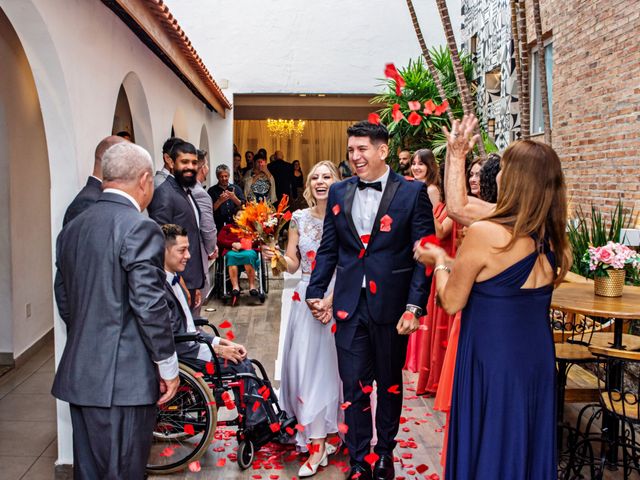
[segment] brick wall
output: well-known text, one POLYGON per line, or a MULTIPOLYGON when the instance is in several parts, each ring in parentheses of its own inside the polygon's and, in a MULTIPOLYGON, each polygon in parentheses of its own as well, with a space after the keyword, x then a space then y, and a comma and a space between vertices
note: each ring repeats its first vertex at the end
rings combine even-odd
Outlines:
MULTIPOLYGON (((568 186, 571 208, 580 205, 589 209, 591 201, 611 211, 621 196, 626 207, 634 207, 636 212, 640 212, 640 0, 541 0, 544 35, 553 34, 553 145, 562 160, 568 186)), ((533 44, 535 37, 531 4, 528 0, 528 38, 533 44)))

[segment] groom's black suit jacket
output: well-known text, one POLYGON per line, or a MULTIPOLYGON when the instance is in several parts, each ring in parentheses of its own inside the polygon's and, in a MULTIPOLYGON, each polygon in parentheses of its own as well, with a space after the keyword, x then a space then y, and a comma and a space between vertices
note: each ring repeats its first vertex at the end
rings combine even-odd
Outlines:
POLYGON ((372 320, 379 324, 397 323, 408 303, 425 308, 430 288, 431 279, 425 276, 425 268, 413 259, 413 245, 418 239, 435 232, 431 205, 425 184, 417 181, 410 181, 391 171, 381 201, 366 250, 357 232, 351 212, 359 177, 353 177, 331 186, 324 223, 322 240, 316 256, 316 266, 312 274, 306 294, 307 299, 323 298, 333 274, 336 270, 333 306, 336 321, 348 321, 356 309, 361 293, 363 274, 367 280, 367 302, 372 320), (382 225, 386 214, 391 220, 389 232, 382 225), (375 288, 369 288, 370 282, 374 282, 375 288))

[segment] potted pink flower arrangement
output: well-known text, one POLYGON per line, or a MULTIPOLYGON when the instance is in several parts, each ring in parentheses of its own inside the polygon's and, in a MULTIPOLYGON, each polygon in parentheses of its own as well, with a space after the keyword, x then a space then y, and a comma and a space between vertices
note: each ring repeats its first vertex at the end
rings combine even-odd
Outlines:
POLYGON ((628 247, 622 244, 609 241, 606 245, 596 247, 590 246, 584 256, 583 260, 589 264, 589 271, 594 278, 595 290, 596 295, 613 297, 617 297, 622 295, 626 272, 628 270, 634 270, 636 274, 640 267, 640 254, 628 247))

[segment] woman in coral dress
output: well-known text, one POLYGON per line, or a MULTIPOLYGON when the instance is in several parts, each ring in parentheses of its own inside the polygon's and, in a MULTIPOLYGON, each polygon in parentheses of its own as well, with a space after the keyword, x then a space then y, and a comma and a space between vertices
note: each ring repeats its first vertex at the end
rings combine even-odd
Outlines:
MULTIPOLYGON (((410 169, 412 177, 417 181, 423 182, 427 185, 427 189, 430 200, 434 209, 434 220, 436 220, 435 208, 441 202, 441 184, 439 172, 434 155, 429 149, 420 149, 415 152, 412 158, 410 169)), ((420 318, 420 329, 409 336, 406 359, 404 369, 414 372, 419 372, 420 354, 423 342, 423 337, 428 319, 426 315, 420 318)))

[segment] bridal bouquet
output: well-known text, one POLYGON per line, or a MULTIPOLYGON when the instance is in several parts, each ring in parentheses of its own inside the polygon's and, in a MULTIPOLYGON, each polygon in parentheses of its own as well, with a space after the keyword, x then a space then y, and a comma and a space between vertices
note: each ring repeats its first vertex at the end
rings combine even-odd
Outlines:
POLYGON ((284 194, 276 210, 273 205, 264 201, 253 201, 247 202, 243 208, 235 215, 235 226, 231 230, 241 238, 250 239, 252 243, 256 242, 260 245, 266 245, 273 248, 275 254, 271 260, 271 267, 274 275, 278 275, 287 269, 287 265, 285 259, 276 247, 277 240, 281 230, 291 218, 291 213, 288 209, 288 196, 284 194))

